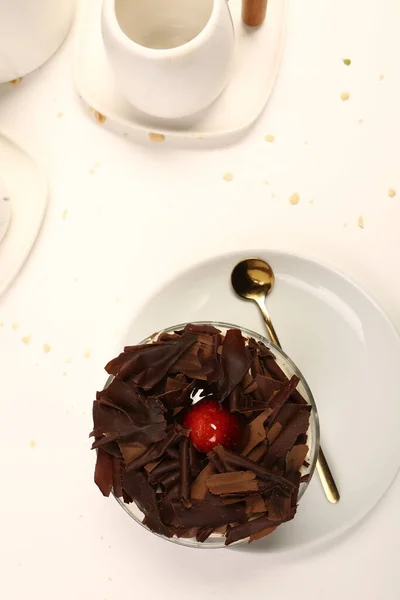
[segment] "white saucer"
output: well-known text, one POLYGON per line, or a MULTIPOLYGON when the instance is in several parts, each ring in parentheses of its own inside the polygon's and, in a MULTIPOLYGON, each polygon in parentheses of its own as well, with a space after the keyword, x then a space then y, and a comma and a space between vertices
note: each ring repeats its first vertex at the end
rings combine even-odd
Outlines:
POLYGON ((6 233, 0 244, 0 295, 8 288, 20 270, 27 258, 35 241, 44 217, 47 200, 47 185, 45 177, 31 157, 23 150, 8 138, 0 133, 0 157, 1 173, 11 208, 11 219, 6 233))
MULTIPOLYGON (((400 360, 400 338, 383 311, 355 284, 337 272, 305 258, 275 251, 257 250, 247 254, 267 259, 275 271, 276 285, 267 302, 276 329, 284 349, 302 371, 312 390, 319 409, 322 443, 340 491, 342 500, 336 505, 328 504, 316 474, 300 503, 297 517, 254 547, 281 550, 314 545, 330 541, 359 522, 379 501, 395 477, 400 464, 400 440, 399 431, 400 413, 398 371, 400 360)), ((247 255, 240 252, 219 257, 195 266, 174 279, 157 292, 136 315, 125 340, 127 344, 137 343, 153 332, 167 326, 192 320, 211 320, 231 322, 264 333, 263 325, 254 304, 238 299, 230 288, 230 273, 235 264, 247 255)))
POLYGON ((88 105, 122 127, 124 132, 139 132, 146 135, 152 132, 180 138, 221 138, 244 131, 255 121, 262 111, 272 91, 279 67, 284 43, 286 26, 285 0, 268 0, 267 18, 263 26, 254 29, 245 27, 241 19, 241 8, 242 0, 229 0, 236 34, 237 51, 232 78, 226 89, 213 105, 199 116, 186 121, 174 122, 153 118, 136 111, 120 93, 114 81, 113 73, 108 63, 103 43, 101 29, 101 0, 86 0, 80 20, 74 66, 76 82, 79 92, 88 105))
POLYGON ((0 178, 0 244, 8 229, 10 223, 11 215, 11 200, 8 194, 4 181, 0 178))

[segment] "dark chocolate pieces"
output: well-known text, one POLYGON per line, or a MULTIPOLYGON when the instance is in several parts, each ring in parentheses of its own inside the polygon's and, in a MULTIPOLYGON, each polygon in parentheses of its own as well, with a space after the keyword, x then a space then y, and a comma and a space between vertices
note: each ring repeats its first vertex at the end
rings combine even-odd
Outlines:
POLYGON ((294 517, 300 481, 306 480, 300 471, 308 453, 307 434, 311 408, 297 391, 298 377, 288 379, 277 364, 271 351, 263 344, 252 339, 246 341, 239 330, 232 329, 223 336, 217 328, 206 325, 187 325, 183 330, 161 335, 151 344, 126 348, 122 354, 107 365, 107 371, 115 376, 109 387, 97 394, 93 412, 94 426, 92 434, 97 454, 95 481, 104 495, 114 494, 128 503, 134 501, 145 515, 144 522, 152 531, 167 536, 194 537, 202 543, 214 533, 225 535, 227 545, 246 538, 253 541, 271 533, 282 523, 294 517), (232 412, 236 412, 243 425, 243 440, 235 453, 218 446, 207 456, 200 454, 190 442, 189 433, 181 424, 196 391, 202 389, 212 392, 232 412))

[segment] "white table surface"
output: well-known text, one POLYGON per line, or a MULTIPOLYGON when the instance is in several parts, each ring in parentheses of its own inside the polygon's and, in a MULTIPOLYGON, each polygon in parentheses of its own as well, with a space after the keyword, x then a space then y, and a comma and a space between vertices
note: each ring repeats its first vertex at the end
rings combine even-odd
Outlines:
POLYGON ((317 258, 352 276, 378 300, 400 328, 400 169, 400 86, 398 60, 400 53, 400 4, 398 0, 321 2, 317 0, 289 0, 287 41, 279 79, 269 105, 256 126, 241 141, 227 148, 181 148, 168 142, 139 144, 98 124, 76 94, 72 77, 74 28, 64 46, 50 62, 16 86, 0 86, 0 129, 22 142, 48 171, 51 190, 48 212, 37 245, 18 279, 0 302, 2 382, 0 401, 0 470, 2 477, 0 568, 2 597, 8 600, 114 600, 142 597, 231 599, 257 594, 262 598, 397 600, 400 596, 400 552, 399 478, 373 513, 343 539, 328 548, 304 554, 266 554, 255 550, 203 552, 168 545, 133 524, 113 500, 104 500, 92 482, 94 454, 89 451, 90 412, 95 390, 104 384, 103 364, 116 352, 138 306, 165 281, 194 262, 229 250, 262 246, 290 250, 317 258), (300 203, 292 205, 288 198, 299 193, 300 203), (222 179, 226 171, 234 174, 231 183, 222 179), (273 143, 264 141, 266 133, 276 137, 273 143), (351 58, 351 66, 345 66, 341 58, 351 58), (388 196, 388 189, 398 190, 396 197, 388 196), (340 100, 343 92, 351 94, 347 101, 340 100), (357 225, 362 215, 364 228, 357 225))

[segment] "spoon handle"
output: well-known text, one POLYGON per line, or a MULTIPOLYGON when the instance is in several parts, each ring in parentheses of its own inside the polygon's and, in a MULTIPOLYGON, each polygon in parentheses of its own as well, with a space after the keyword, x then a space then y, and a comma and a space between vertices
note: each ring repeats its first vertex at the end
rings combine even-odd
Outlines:
POLYGON ((323 488, 328 501, 334 504, 340 500, 340 495, 332 474, 325 456, 320 444, 319 451, 317 462, 317 469, 321 482, 323 488))
MULTIPOLYGON (((325 495, 329 502, 336 503, 340 500, 340 495, 324 453, 320 444, 317 462, 317 469, 325 495)), ((264 299, 260 298, 256 300, 256 301, 264 320, 268 335, 273 343, 280 348, 282 348, 268 312, 264 303, 264 299)))
POLYGON ((282 347, 280 343, 277 335, 268 312, 265 306, 263 299, 259 299, 255 300, 263 317, 267 332, 270 339, 274 344, 280 348, 282 347))

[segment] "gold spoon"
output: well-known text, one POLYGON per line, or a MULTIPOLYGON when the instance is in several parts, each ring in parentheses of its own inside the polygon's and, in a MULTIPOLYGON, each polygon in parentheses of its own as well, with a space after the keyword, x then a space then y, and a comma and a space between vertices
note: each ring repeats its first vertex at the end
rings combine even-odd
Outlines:
MULTIPOLYGON (((272 342, 277 346, 282 348, 265 305, 266 296, 272 291, 275 281, 274 273, 270 265, 261 259, 249 258, 237 264, 233 270, 231 276, 231 280, 233 288, 237 295, 245 299, 254 301, 258 306, 263 317, 268 334, 272 342)), ((327 499, 332 503, 336 503, 340 500, 340 495, 320 444, 317 462, 317 470, 327 499)))

